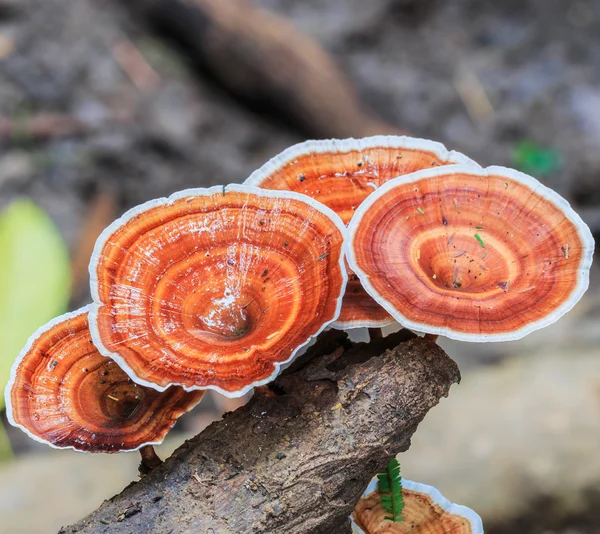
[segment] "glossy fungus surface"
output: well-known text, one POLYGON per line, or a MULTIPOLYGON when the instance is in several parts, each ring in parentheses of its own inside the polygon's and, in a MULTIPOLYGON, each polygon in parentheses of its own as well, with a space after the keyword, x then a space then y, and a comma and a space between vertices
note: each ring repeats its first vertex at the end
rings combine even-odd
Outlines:
POLYGON ((483 169, 457 165, 420 172, 392 180, 380 188, 361 205, 349 226, 348 260, 368 292, 404 326, 417 330, 467 341, 502 341, 516 339, 554 322, 573 307, 587 289, 594 245, 590 231, 564 199, 531 177, 502 167, 483 169))
POLYGON ((406 533, 423 534, 484 534, 481 518, 472 510, 466 507, 454 504, 446 499, 433 487, 403 479, 403 497, 405 505, 403 511, 403 522, 393 522, 384 518, 389 515, 380 504, 381 497, 377 489, 377 480, 372 481, 365 492, 364 496, 358 502, 351 516, 353 532, 357 534, 402 534, 406 533))
POLYGON ((18 426, 34 439, 59 448, 70 448, 86 452, 116 452, 137 449, 147 444, 161 442, 180 416, 199 402, 204 392, 187 392, 177 386, 161 392, 135 384, 115 362, 101 355, 92 343, 88 323, 87 308, 53 320, 33 335, 13 366, 10 382, 6 391, 7 416, 12 425, 18 426))
POLYGON ((290 360, 299 348, 338 317, 346 281, 342 249, 346 229, 335 213, 309 198, 290 192, 273 192, 245 186, 232 186, 183 191, 169 198, 152 201, 130 211, 108 228, 99 238, 90 267, 95 304, 91 319, 94 342, 141 383, 160 389, 177 383, 188 389, 215 389, 228 396, 240 396, 255 386, 268 382, 277 374, 280 364, 290 360))
MULTIPOLYGON (((372 192, 390 179, 420 170, 453 163, 477 164, 462 154, 448 150, 442 145, 433 141, 401 136, 376 136, 362 139, 309 141, 292 146, 268 162, 250 176, 246 184, 274 190, 291 190, 310 196, 337 212, 345 224, 349 223, 356 209, 372 192)), ((366 293, 356 275, 349 269, 349 279, 340 316, 333 326, 339 328, 370 327, 381 327, 393 322, 392 317, 366 293)))

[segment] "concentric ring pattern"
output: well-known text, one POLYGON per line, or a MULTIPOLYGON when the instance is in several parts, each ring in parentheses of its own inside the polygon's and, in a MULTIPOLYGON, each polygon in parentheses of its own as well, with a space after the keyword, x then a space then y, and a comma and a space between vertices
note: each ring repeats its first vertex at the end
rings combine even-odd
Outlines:
POLYGON ((150 202, 131 211, 108 228, 99 239, 90 268, 95 307, 92 329, 95 343, 108 355, 115 358, 139 382, 161 390, 171 384, 181 384, 187 389, 215 389, 226 395, 240 396, 254 386, 267 382, 275 376, 281 363, 288 361, 300 347, 338 316, 346 280, 342 262, 342 249, 345 227, 335 214, 307 197, 289 192, 272 192, 244 186, 232 186, 183 191, 169 198, 150 202))
POLYGON ((89 331, 87 308, 56 319, 34 334, 13 367, 10 384, 7 388, 7 415, 11 423, 21 428, 33 438, 59 448, 70 448, 87 452, 114 452, 137 449, 146 444, 161 442, 180 416, 198 403, 204 392, 187 392, 177 386, 161 392, 135 384, 112 360, 101 355, 93 345, 89 331))
POLYGON ((468 341, 501 341, 519 338, 534 330, 552 323, 573 307, 587 289, 594 244, 590 231, 564 199, 529 176, 501 167, 491 167, 485 170, 459 165, 419 172, 390 181, 365 201, 350 224, 349 261, 369 293, 403 325, 414 329, 468 341))
MULTIPOLYGON (((251 185, 273 190, 291 190, 310 196, 334 210, 341 218, 345 224, 349 223, 357 207, 376 189, 392 178, 428 168, 455 163, 478 165, 462 154, 447 150, 442 144, 431 141, 401 136, 376 136, 362 139, 309 141, 290 147, 253 173, 245 183, 251 185)), ((333 326, 339 328, 370 327, 381 327, 393 322, 393 318, 365 292, 356 276, 348 269, 349 280, 340 316, 333 326)))
POLYGON ((357 504, 351 516, 353 531, 358 534, 402 534, 408 532, 418 534, 483 534, 483 529, 480 517, 469 508, 453 504, 442 496, 435 488, 403 479, 403 493, 404 505, 402 522, 393 522, 384 518, 389 515, 381 505, 381 496, 377 489, 376 483, 372 483, 357 504))

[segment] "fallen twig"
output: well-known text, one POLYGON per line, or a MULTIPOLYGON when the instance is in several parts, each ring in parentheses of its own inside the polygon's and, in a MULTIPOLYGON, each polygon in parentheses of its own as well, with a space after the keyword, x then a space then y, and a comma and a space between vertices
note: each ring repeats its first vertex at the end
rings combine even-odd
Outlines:
POLYGON ((213 77, 226 89, 256 106, 274 111, 290 120, 311 137, 360 137, 377 133, 398 133, 398 129, 383 122, 362 107, 350 81, 342 72, 333 59, 315 40, 296 29, 286 18, 257 7, 247 0, 134 0, 129 4, 182 46, 203 71, 213 77))

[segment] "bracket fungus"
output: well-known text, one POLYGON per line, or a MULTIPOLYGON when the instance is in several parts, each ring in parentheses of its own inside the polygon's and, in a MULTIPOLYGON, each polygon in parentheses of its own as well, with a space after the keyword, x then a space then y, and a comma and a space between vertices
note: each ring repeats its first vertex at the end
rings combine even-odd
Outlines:
POLYGON ((403 326, 431 334, 440 334, 458 340, 482 342, 515 340, 556 321, 576 304, 588 287, 594 244, 590 230, 562 197, 530 176, 502 167, 476 168, 471 166, 457 165, 421 171, 389 181, 370 196, 358 209, 348 228, 347 257, 351 267, 358 275, 366 290, 403 326))
MULTIPOLYGON (((442 144, 432 141, 402 136, 375 136, 362 139, 356 139, 307 141, 290 147, 258 169, 246 180, 245 184, 273 190, 291 190, 310 196, 334 210, 347 225, 358 206, 376 189, 392 178, 420 170, 443 165, 460 163, 479 166, 466 156, 454 151, 448 151, 442 144)), ((333 326, 340 329, 363 327, 378 328, 393 323, 392 317, 365 292, 355 274, 348 268, 349 279, 340 316, 333 326)))
POLYGON ((352 527, 354 534, 401 534, 407 532, 418 534, 484 534, 481 517, 468 507, 451 503, 434 487, 404 479, 402 479, 404 507, 403 512, 403 522, 393 522, 384 518, 389 515, 381 504, 381 495, 378 491, 377 478, 374 478, 371 482, 358 502, 351 516, 352 527))
POLYGON ((282 365, 293 357, 297 350, 338 317, 347 278, 343 263, 343 245, 346 228, 335 213, 312 199, 292 192, 266 191, 241 184, 183 191, 136 207, 108 227, 99 238, 90 265, 93 304, 90 319, 93 341, 104 354, 113 358, 139 383, 161 390, 173 384, 181 385, 186 389, 214 389, 227 396, 236 397, 273 379, 282 365))
POLYGON ((83 309, 58 317, 34 333, 14 363, 6 393, 7 418, 11 424, 20 428, 34 439, 57 448, 70 448, 84 452, 115 452, 141 449, 148 445, 160 443, 179 417, 192 408, 201 400, 204 392, 187 392, 177 386, 161 392, 135 384, 112 360, 101 355, 92 342, 88 325, 88 309, 83 309))

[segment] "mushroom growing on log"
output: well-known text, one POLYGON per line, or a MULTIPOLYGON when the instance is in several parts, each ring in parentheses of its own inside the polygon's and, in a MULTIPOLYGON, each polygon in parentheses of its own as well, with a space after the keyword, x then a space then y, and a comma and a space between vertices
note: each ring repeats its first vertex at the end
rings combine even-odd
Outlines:
POLYGON ((557 320, 577 303, 588 287, 594 244, 590 230, 562 197, 530 176, 504 167, 477 168, 472 166, 456 165, 421 171, 389 181, 367 198, 357 210, 348 228, 347 259, 368 293, 404 327, 465 341, 505 341, 518 339, 557 320))
POLYGON ((354 534, 403 534, 408 532, 415 534, 484 534, 481 517, 468 507, 451 503, 434 487, 404 479, 402 479, 402 493, 404 502, 403 515, 403 522, 393 522, 384 518, 389 515, 381 504, 381 495, 378 489, 378 479, 374 478, 357 504, 352 514, 352 525, 354 534))
POLYGON ((88 310, 84 308, 55 319, 34 333, 14 364, 6 391, 7 418, 11 424, 20 428, 34 439, 57 448, 71 448, 78 451, 110 453, 143 449, 142 456, 150 457, 151 452, 147 445, 160 443, 179 417, 197 404, 205 392, 187 392, 177 386, 161 392, 135 384, 112 360, 101 355, 92 343, 88 326, 88 310))
POLYGON ((186 389, 214 389, 227 396, 238 397, 255 387, 272 381, 283 364, 292 359, 298 350, 338 317, 346 281, 342 249, 346 228, 334 212, 308 197, 287 191, 268 191, 247 186, 232 185, 182 191, 166 199, 157 199, 132 209, 105 230, 97 242, 90 265, 93 304, 89 315, 93 341, 102 353, 114 359, 137 382, 160 390, 179 384, 186 389))
MULTIPOLYGON (((403 136, 374 136, 362 139, 308 141, 292 146, 273 158, 256 171, 246 180, 245 184, 272 190, 290 190, 307 195, 326 205, 337 213, 345 224, 349 223, 359 205, 376 189, 393 178, 421 170, 444 165, 460 163, 479 166, 466 156, 455 151, 449 151, 441 144, 433 141, 403 136)), ((363 289, 357 276, 348 268, 349 279, 340 315, 332 327, 343 329, 364 327, 379 328, 394 323, 393 318, 363 289)))
POLYGON ((349 516, 373 475, 383 469, 391 457, 409 447, 411 437, 421 420, 459 378, 457 366, 438 346, 416 337, 406 330, 366 344, 350 344, 344 332, 330 330, 324 334, 276 380, 273 389, 277 395, 255 395, 246 405, 213 424, 180 448, 162 466, 105 503, 96 511, 76 524, 62 530, 63 534, 69 533, 210 532, 221 534, 342 534, 350 532, 349 516))

